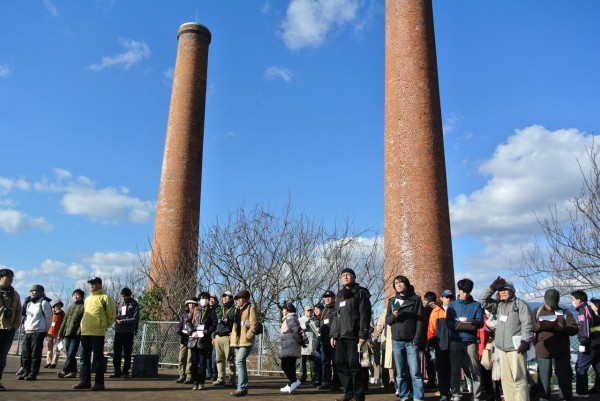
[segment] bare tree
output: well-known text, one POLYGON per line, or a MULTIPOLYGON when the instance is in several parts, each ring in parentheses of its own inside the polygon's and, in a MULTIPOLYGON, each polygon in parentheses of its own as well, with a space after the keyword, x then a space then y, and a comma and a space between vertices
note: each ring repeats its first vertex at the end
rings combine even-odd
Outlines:
POLYGON ((524 251, 520 266, 512 270, 524 280, 525 292, 534 297, 540 297, 547 288, 555 288, 562 294, 567 294, 576 289, 593 290, 600 287, 600 145, 593 144, 587 150, 590 163, 589 171, 584 169, 579 161, 578 162, 583 180, 583 184, 579 194, 570 201, 572 208, 568 208, 565 221, 561 221, 559 211, 555 205, 550 205, 550 217, 539 221, 544 237, 543 245, 538 241, 532 251, 524 251))

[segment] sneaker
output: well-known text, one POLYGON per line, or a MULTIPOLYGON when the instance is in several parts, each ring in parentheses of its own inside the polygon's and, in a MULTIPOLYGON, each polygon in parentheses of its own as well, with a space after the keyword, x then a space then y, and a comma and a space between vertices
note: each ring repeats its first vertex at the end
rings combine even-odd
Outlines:
POLYGON ((91 387, 91 391, 104 391, 105 389, 105 388, 104 384, 95 384, 93 385, 95 386, 91 387))
POLYGON ((186 384, 192 384, 191 378, 188 377, 188 379, 187 377, 183 383, 186 384))
POLYGON ((28 375, 28 373, 24 372, 16 378, 19 380, 24 380, 28 375))
POLYGON ((91 389, 91 384, 85 383, 79 383, 76 385, 72 386, 72 388, 77 390, 82 389, 91 389))
POLYGON ((288 392, 289 394, 290 390, 290 385, 286 385, 286 386, 280 389, 280 392, 285 392, 283 393, 288 392))
POLYGON ((25 377, 24 380, 29 381, 35 381, 37 379, 37 375, 33 373, 31 373, 25 377))
POLYGON ((130 374, 126 372, 125 371, 122 375, 122 379, 123 378, 125 379, 130 378, 130 374))
POLYGON ((206 388, 204 384, 198 384, 197 386, 197 390, 205 390, 206 388))
POLYGON ((120 378, 123 376, 119 373, 113 373, 108 376, 110 378, 120 378))
POLYGON ((175 383, 179 383, 180 384, 185 382, 186 378, 185 376, 180 376, 175 382, 175 383))
POLYGON ((288 392, 292 393, 301 385, 301 381, 299 380, 298 380, 290 385, 290 391, 288 392))
POLYGON ((199 384, 195 383, 194 382, 192 389, 193 390, 198 390, 199 388, 199 384))
POLYGON ((75 378, 77 377, 77 373, 75 372, 70 372, 66 374, 65 373, 64 378, 75 378))
POLYGON ((220 385, 224 385, 225 383, 226 382, 222 379, 219 378, 213 382, 212 385, 215 386, 220 385))
POLYGON ((24 369, 23 367, 19 367, 21 368, 14 374, 18 376, 19 376, 23 374, 24 373, 24 369))
POLYGON ((226 388, 227 387, 236 387, 236 381, 231 379, 229 380, 225 383, 226 388))
POLYGON ((66 372, 62 371, 61 371, 57 373, 58 378, 65 378, 66 372))

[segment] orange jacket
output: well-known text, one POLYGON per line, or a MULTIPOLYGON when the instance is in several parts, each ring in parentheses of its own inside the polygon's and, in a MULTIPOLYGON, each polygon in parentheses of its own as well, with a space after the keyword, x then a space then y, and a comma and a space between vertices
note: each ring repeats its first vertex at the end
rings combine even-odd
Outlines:
POLYGON ((52 317, 52 321, 50 329, 48 331, 48 336, 55 337, 58 335, 60 328, 62 324, 65 313, 63 310, 59 310, 59 312, 55 313, 53 313, 52 317))
POLYGON ((443 319, 445 322, 446 316, 446 311, 441 306, 436 305, 431 313, 427 328, 427 340, 428 340, 436 335, 436 323, 439 319, 443 319))

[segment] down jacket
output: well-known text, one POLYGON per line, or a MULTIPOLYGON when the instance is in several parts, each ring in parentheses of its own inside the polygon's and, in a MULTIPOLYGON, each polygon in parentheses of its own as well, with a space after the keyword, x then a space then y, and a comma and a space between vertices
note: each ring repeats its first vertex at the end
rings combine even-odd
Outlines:
POLYGON ((70 306, 67 310, 62 324, 58 336, 61 338, 67 337, 71 338, 80 336, 81 332, 80 327, 84 312, 84 304, 83 300, 76 302, 70 306))
POLYGON ((281 340, 281 345, 280 358, 293 357, 297 358, 301 356, 301 346, 297 340, 300 327, 300 323, 295 313, 289 313, 282 318, 282 324, 280 332, 281 340))
POLYGON ((362 339, 366 340, 370 338, 371 329, 371 309, 370 294, 368 290, 356 283, 350 289, 342 288, 338 293, 336 297, 336 314, 331 327, 330 333, 330 337, 336 339, 352 339, 357 340, 362 339))

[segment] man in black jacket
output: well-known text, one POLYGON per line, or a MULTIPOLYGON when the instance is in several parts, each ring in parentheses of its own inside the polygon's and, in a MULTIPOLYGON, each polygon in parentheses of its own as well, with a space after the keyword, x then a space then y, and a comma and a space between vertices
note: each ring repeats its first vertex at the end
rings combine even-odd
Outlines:
POLYGON ((323 377, 321 386, 318 387, 319 390, 327 390, 338 391, 340 387, 339 379, 334 360, 334 349, 330 342, 330 328, 335 315, 335 294, 329 290, 323 294, 322 298, 324 302, 324 307, 321 312, 319 322, 319 339, 321 347, 321 353, 323 377))
POLYGON ((390 299, 387 306, 388 311, 385 323, 391 326, 392 350, 395 367, 396 381, 401 401, 407 400, 410 396, 409 389, 406 377, 405 365, 408 365, 412 382, 413 396, 414 401, 424 401, 424 390, 419 358, 419 350, 423 348, 425 341, 423 315, 423 307, 420 297, 415 294, 414 289, 407 277, 401 275, 394 278, 394 288, 396 295, 390 299))
POLYGON ((357 284, 355 272, 349 268, 344 268, 341 277, 343 287, 338 293, 336 303, 336 314, 330 332, 331 346, 335 348, 335 360, 341 384, 345 392, 344 397, 339 401, 347 401, 351 400, 361 401, 365 399, 364 389, 365 385, 359 358, 358 345, 365 344, 370 335, 371 311, 370 292, 357 284))
POLYGON ((225 291, 222 295, 222 304, 217 306, 214 310, 217 318, 217 327, 212 336, 213 338, 212 343, 216 350, 216 354, 218 377, 212 385, 220 385, 235 386, 235 364, 233 360, 233 349, 230 349, 230 336, 235 318, 236 309, 233 298, 233 294, 229 291, 225 291), (224 379, 226 373, 226 365, 229 365, 230 373, 229 379, 226 383, 224 379))

